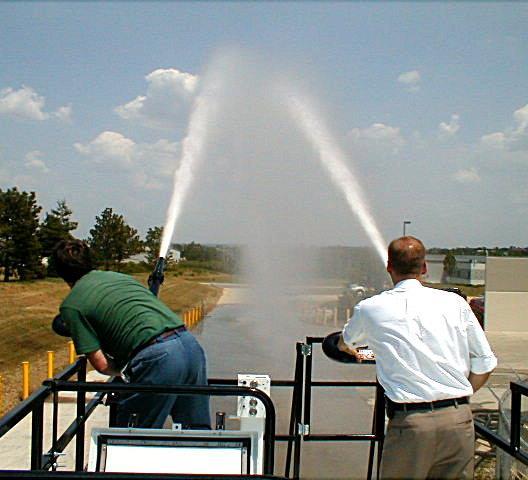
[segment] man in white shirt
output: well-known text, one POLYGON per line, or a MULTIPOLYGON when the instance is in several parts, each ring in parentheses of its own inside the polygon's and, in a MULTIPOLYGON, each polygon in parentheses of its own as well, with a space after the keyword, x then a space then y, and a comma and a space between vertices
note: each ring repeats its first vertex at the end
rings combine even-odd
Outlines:
POLYGON ((389 246, 387 270, 394 284, 394 288, 357 304, 353 315, 344 327, 339 343, 340 350, 357 355, 356 347, 366 343, 375 353, 378 380, 385 390, 389 420, 382 459, 381 478, 419 479, 424 478, 473 478, 474 428, 468 397, 484 385, 497 362, 482 329, 466 301, 457 294, 422 286, 419 279, 427 271, 424 246, 420 240, 407 236, 393 240, 389 246))

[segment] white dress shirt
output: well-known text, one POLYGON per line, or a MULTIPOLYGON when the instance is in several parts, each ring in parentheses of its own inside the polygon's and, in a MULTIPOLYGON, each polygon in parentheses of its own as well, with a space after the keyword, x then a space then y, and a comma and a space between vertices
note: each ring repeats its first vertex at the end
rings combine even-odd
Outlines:
POLYGON ((378 379, 390 399, 396 402, 422 402, 461 397, 471 395, 473 390, 468 378, 470 371, 479 374, 490 372, 497 366, 497 360, 491 349, 483 331, 467 302, 457 294, 422 286, 418 280, 408 279, 398 282, 393 289, 362 301, 355 306, 353 315, 343 329, 344 343, 353 348, 366 343, 375 354, 378 379))

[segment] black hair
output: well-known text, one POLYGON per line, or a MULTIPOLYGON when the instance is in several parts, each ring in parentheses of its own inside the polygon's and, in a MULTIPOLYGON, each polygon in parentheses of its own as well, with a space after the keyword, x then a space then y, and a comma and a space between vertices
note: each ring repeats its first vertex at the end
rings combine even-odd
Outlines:
POLYGON ((57 243, 53 249, 52 258, 58 275, 68 283, 73 284, 83 276, 93 270, 91 249, 86 242, 74 239, 72 240, 62 240, 57 243))

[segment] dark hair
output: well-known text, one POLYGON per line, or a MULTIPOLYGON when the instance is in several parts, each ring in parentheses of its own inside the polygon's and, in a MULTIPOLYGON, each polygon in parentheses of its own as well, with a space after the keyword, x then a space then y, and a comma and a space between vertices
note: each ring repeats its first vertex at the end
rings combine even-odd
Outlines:
POLYGON ((62 240, 57 243, 53 249, 52 258, 57 272, 59 276, 69 283, 74 283, 87 273, 93 270, 91 250, 87 243, 83 241, 74 239, 75 240, 62 240))
POLYGON ((406 236, 393 240, 388 247, 388 258, 395 272, 402 275, 414 274, 419 275, 422 271, 425 260, 425 248, 422 242, 417 238, 410 236, 406 236))

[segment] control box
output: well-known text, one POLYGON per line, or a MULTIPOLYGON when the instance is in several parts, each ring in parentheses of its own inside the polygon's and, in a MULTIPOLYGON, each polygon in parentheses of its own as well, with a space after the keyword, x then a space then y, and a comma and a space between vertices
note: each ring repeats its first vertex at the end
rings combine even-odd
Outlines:
MULTIPOLYGON (((241 418, 265 418, 265 409, 261 401, 252 396, 238 396, 237 415, 241 418)), ((241 386, 255 388, 270 396, 271 384, 271 380, 269 375, 245 374, 238 374, 238 386, 241 386)))

